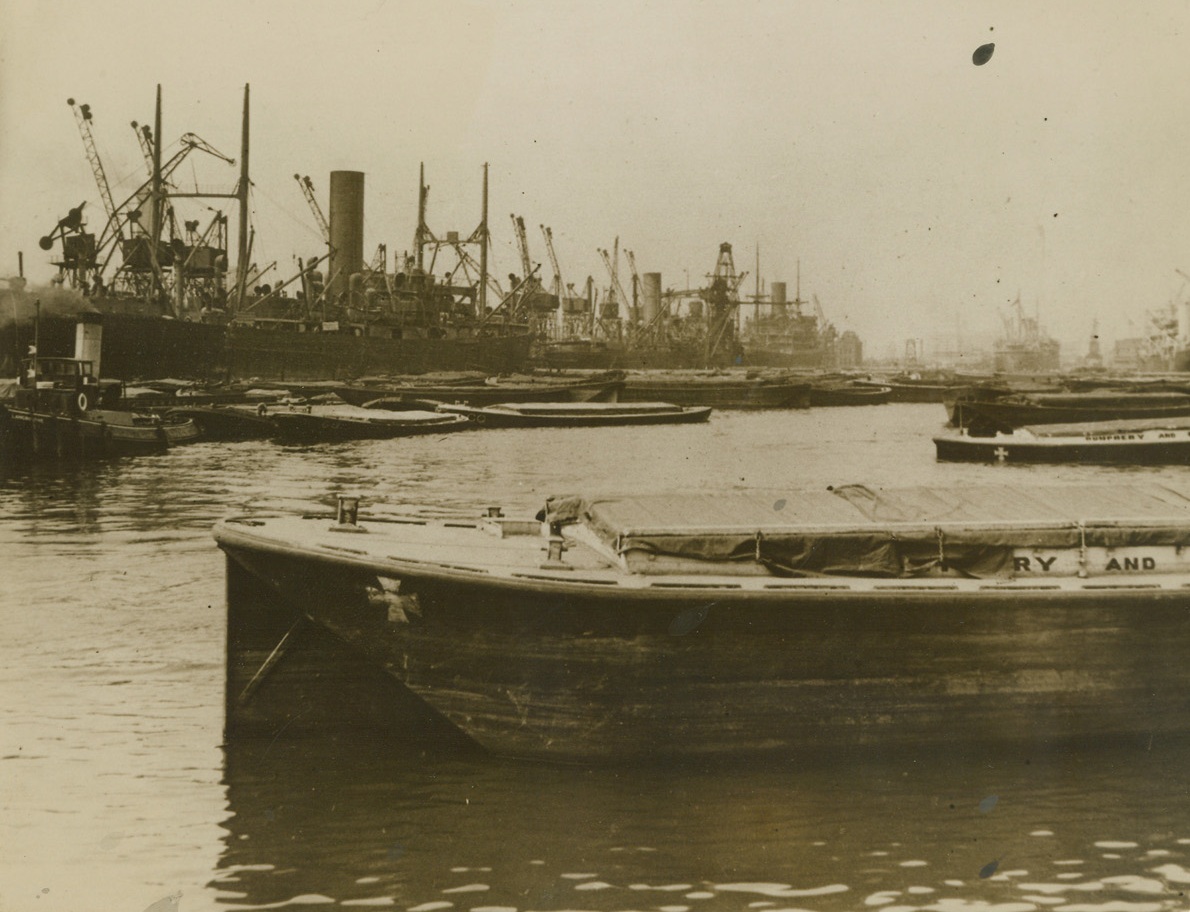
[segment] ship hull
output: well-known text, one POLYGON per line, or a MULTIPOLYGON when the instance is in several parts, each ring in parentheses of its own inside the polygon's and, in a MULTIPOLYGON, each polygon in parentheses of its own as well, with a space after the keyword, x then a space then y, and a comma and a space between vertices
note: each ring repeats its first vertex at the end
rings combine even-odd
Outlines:
POLYGON ((94 410, 81 414, 45 413, 8 405, 0 415, 0 450, 7 459, 79 459, 164 453, 172 444, 186 442, 197 437, 197 430, 192 422, 182 422, 169 429, 160 422, 139 421, 129 413, 112 410, 94 410))
POLYGON ((607 343, 563 342, 547 344, 538 355, 538 360, 550 369, 596 370, 668 370, 699 369, 715 366, 728 367, 734 363, 730 354, 708 359, 704 345, 672 345, 668 346, 628 345, 613 342, 607 343))
MULTIPOLYGON (((369 374, 418 373, 439 370, 481 370, 492 374, 524 370, 529 358, 530 335, 524 333, 431 339, 395 339, 335 333, 305 333, 184 321, 143 314, 113 312, 104 314, 100 369, 102 377, 129 381, 168 378, 208 381, 236 379, 301 380, 350 379, 369 374)), ((35 342, 41 355, 68 357, 74 354, 77 315, 43 315, 37 328, 30 320, 0 328, 2 363, 11 369, 35 342)))
POLYGON ((264 378, 283 381, 333 379, 347 380, 371 374, 397 374, 449 370, 476 370, 491 373, 506 373, 524 369, 528 361, 531 336, 527 333, 430 339, 418 338, 397 339, 336 333, 309 332, 305 333, 230 325, 227 330, 227 362, 230 375, 237 378, 264 378))
POLYGON ((434 719, 496 755, 574 762, 773 754, 790 758, 859 748, 953 744, 958 741, 1057 743, 1073 739, 1149 738, 1190 732, 1190 670, 1181 658, 1190 635, 1190 598, 1172 590, 1054 591, 774 593, 753 601, 721 591, 698 598, 550 594, 526 579, 519 590, 411 574, 400 579, 400 598, 417 613, 366 597, 385 576, 347 559, 305 559, 223 541, 228 556, 228 736, 265 735, 364 723, 401 730, 417 717, 434 719), (303 694, 286 715, 268 715, 278 698, 249 699, 264 668, 272 684, 303 694), (296 659, 289 669, 267 663, 286 630, 296 659), (333 692, 341 683, 348 692, 365 673, 372 678, 354 707, 333 692))
MULTIPOLYGON (((183 321, 143 314, 113 312, 102 315, 103 332, 99 370, 103 377, 130 381, 146 379, 177 378, 197 380, 218 380, 226 378, 225 341, 226 331, 223 325, 183 321)), ((30 321, 6 324, 0 329, 0 363, 7 367, 25 356, 35 340, 40 356, 70 357, 74 355, 78 315, 42 315, 37 327, 30 321)))
POLYGON ((826 352, 822 349, 788 350, 777 348, 767 348, 748 345, 745 340, 745 353, 743 359, 743 366, 806 369, 820 369, 826 367, 828 361, 826 352))

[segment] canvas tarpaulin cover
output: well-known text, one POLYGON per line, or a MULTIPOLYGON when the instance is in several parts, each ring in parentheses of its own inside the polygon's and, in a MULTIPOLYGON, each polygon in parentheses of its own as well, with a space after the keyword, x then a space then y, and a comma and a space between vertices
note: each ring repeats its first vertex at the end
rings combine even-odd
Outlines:
POLYGON ((1165 485, 1123 484, 1108 486, 1038 486, 986 485, 955 489, 932 488, 876 489, 855 485, 812 492, 746 492, 662 495, 585 499, 578 497, 550 498, 546 514, 552 523, 583 522, 621 554, 636 549, 649 553, 712 562, 756 562, 778 575, 805 576, 823 575, 910 576, 943 569, 976 577, 1001 576, 1011 571, 1013 548, 1068 548, 1190 544, 1190 493, 1165 485))

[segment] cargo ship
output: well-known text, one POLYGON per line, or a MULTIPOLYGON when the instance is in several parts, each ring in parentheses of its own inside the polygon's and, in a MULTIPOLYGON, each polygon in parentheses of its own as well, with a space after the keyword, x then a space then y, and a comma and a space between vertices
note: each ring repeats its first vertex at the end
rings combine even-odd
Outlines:
POLYGON ((785 282, 772 281, 767 302, 760 292, 759 279, 754 297, 755 313, 745 321, 741 336, 745 364, 749 366, 801 369, 855 369, 862 365, 862 343, 853 331, 840 332, 826 318, 816 295, 808 302, 800 298, 800 269, 799 265, 794 299, 788 300, 785 282), (814 312, 806 311, 810 303, 814 312))
POLYGON ((568 369, 680 370, 737 366, 745 362, 736 327, 739 282, 745 277, 736 272, 730 243, 721 243, 714 271, 705 287, 662 292, 661 273, 652 272, 637 276, 634 267, 632 303, 619 284, 617 264, 602 250, 612 284, 604 300, 597 305, 589 291, 587 299, 573 299, 564 316, 570 332, 543 345, 538 358, 548 367, 568 369), (622 314, 621 301, 628 312, 622 314))
MULTIPOLYGON (((104 328, 101 368, 105 377, 127 380, 172 377, 197 380, 258 379, 349 379, 367 374, 459 370, 509 371, 523 368, 528 361, 531 333, 506 308, 486 306, 486 276, 457 268, 438 280, 424 262, 425 252, 451 246, 463 252, 456 236, 440 243, 425 225, 426 186, 422 183, 415 253, 389 272, 386 255, 366 264, 363 255, 364 174, 350 170, 331 173, 329 224, 312 196, 308 197, 323 229, 327 253, 299 266, 298 274, 273 286, 261 282, 262 273, 251 264, 252 230, 248 224, 249 90, 245 86, 238 180, 232 190, 181 193, 170 186, 169 175, 195 151, 237 164, 192 133, 183 135, 180 149, 163 162, 161 143, 161 91, 158 85, 154 128, 137 129, 149 176, 123 203, 115 203, 91 134, 91 109, 71 102, 107 216, 98 231, 88 230, 84 203, 72 208, 40 242, 42 249, 54 251, 57 270, 52 289, 10 288, 12 318, 0 329, 0 362, 18 361, 36 335, 43 355, 69 356, 79 313, 101 314, 104 328), (229 267, 229 218, 220 210, 206 223, 186 219, 176 207, 188 199, 234 200, 238 213, 235 269, 229 267), (53 298, 57 306, 43 307, 36 332, 32 322, 33 302, 53 298)), ((487 178, 485 169, 483 222, 466 243, 481 244, 480 264, 486 266, 487 178)))
POLYGON ((597 308, 591 300, 576 299, 578 314, 566 314, 568 324, 586 329, 585 335, 574 333, 545 345, 541 358, 549 367, 579 369, 673 370, 738 366, 798 369, 854 369, 862 364, 862 343, 853 331, 840 332, 826 319, 815 297, 812 314, 805 310, 809 302, 800 299, 800 274, 795 299, 787 300, 785 282, 773 282, 767 299, 758 288, 752 299, 755 311, 749 316, 738 289, 747 273, 736 272, 731 243, 723 243, 707 287, 662 292, 660 273, 633 274, 634 293, 627 320, 621 319, 615 270, 609 265, 612 283, 608 298, 597 308))
POLYGON ((1019 296, 1014 300, 1010 316, 1002 316, 1005 334, 997 340, 994 357, 995 371, 1005 373, 1024 373, 1057 371, 1060 366, 1060 344, 1043 329, 1037 316, 1030 317, 1024 312, 1019 296))

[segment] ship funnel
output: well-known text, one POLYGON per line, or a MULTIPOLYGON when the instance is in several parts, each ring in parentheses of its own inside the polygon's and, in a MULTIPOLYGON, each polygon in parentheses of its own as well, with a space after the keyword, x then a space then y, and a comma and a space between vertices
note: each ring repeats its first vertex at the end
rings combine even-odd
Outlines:
POLYGON ((74 359, 88 361, 92 363, 92 376, 99 378, 101 366, 102 331, 101 314, 84 313, 79 316, 76 328, 74 359))
POLYGON ((329 216, 330 244, 329 274, 330 278, 329 294, 333 298, 348 289, 350 276, 363 271, 364 173, 355 171, 333 171, 330 175, 330 212, 329 216))
POLYGON ((657 318, 661 308, 661 298, 662 278, 660 273, 654 272, 648 272, 641 275, 642 320, 646 324, 650 324, 657 318))
POLYGON ((772 307, 772 313, 775 315, 784 316, 786 311, 787 295, 787 286, 785 282, 779 282, 775 281, 770 283, 770 300, 772 307))

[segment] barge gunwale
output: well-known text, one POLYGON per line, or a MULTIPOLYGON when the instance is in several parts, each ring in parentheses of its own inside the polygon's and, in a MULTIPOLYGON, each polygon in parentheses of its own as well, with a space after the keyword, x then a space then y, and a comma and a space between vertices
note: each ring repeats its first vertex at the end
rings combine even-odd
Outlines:
POLYGON ((1116 577, 1105 576, 1005 579, 917 578, 732 576, 712 583, 705 574, 649 576, 631 574, 616 566, 603 569, 551 569, 524 565, 499 571, 484 566, 386 555, 381 558, 347 545, 312 544, 298 545, 252 532, 254 518, 229 517, 216 527, 216 541, 230 556, 242 552, 262 553, 292 561, 310 561, 379 577, 465 585, 498 592, 522 593, 532 597, 580 599, 596 602, 620 602, 628 598, 671 604, 710 599, 726 604, 785 604, 801 593, 820 596, 829 592, 831 603, 882 604, 910 599, 916 602, 943 603, 967 602, 973 597, 989 605, 1014 603, 1022 592, 1042 602, 1074 602, 1118 599, 1124 593, 1154 598, 1190 599, 1190 580, 1181 574, 1116 577))

